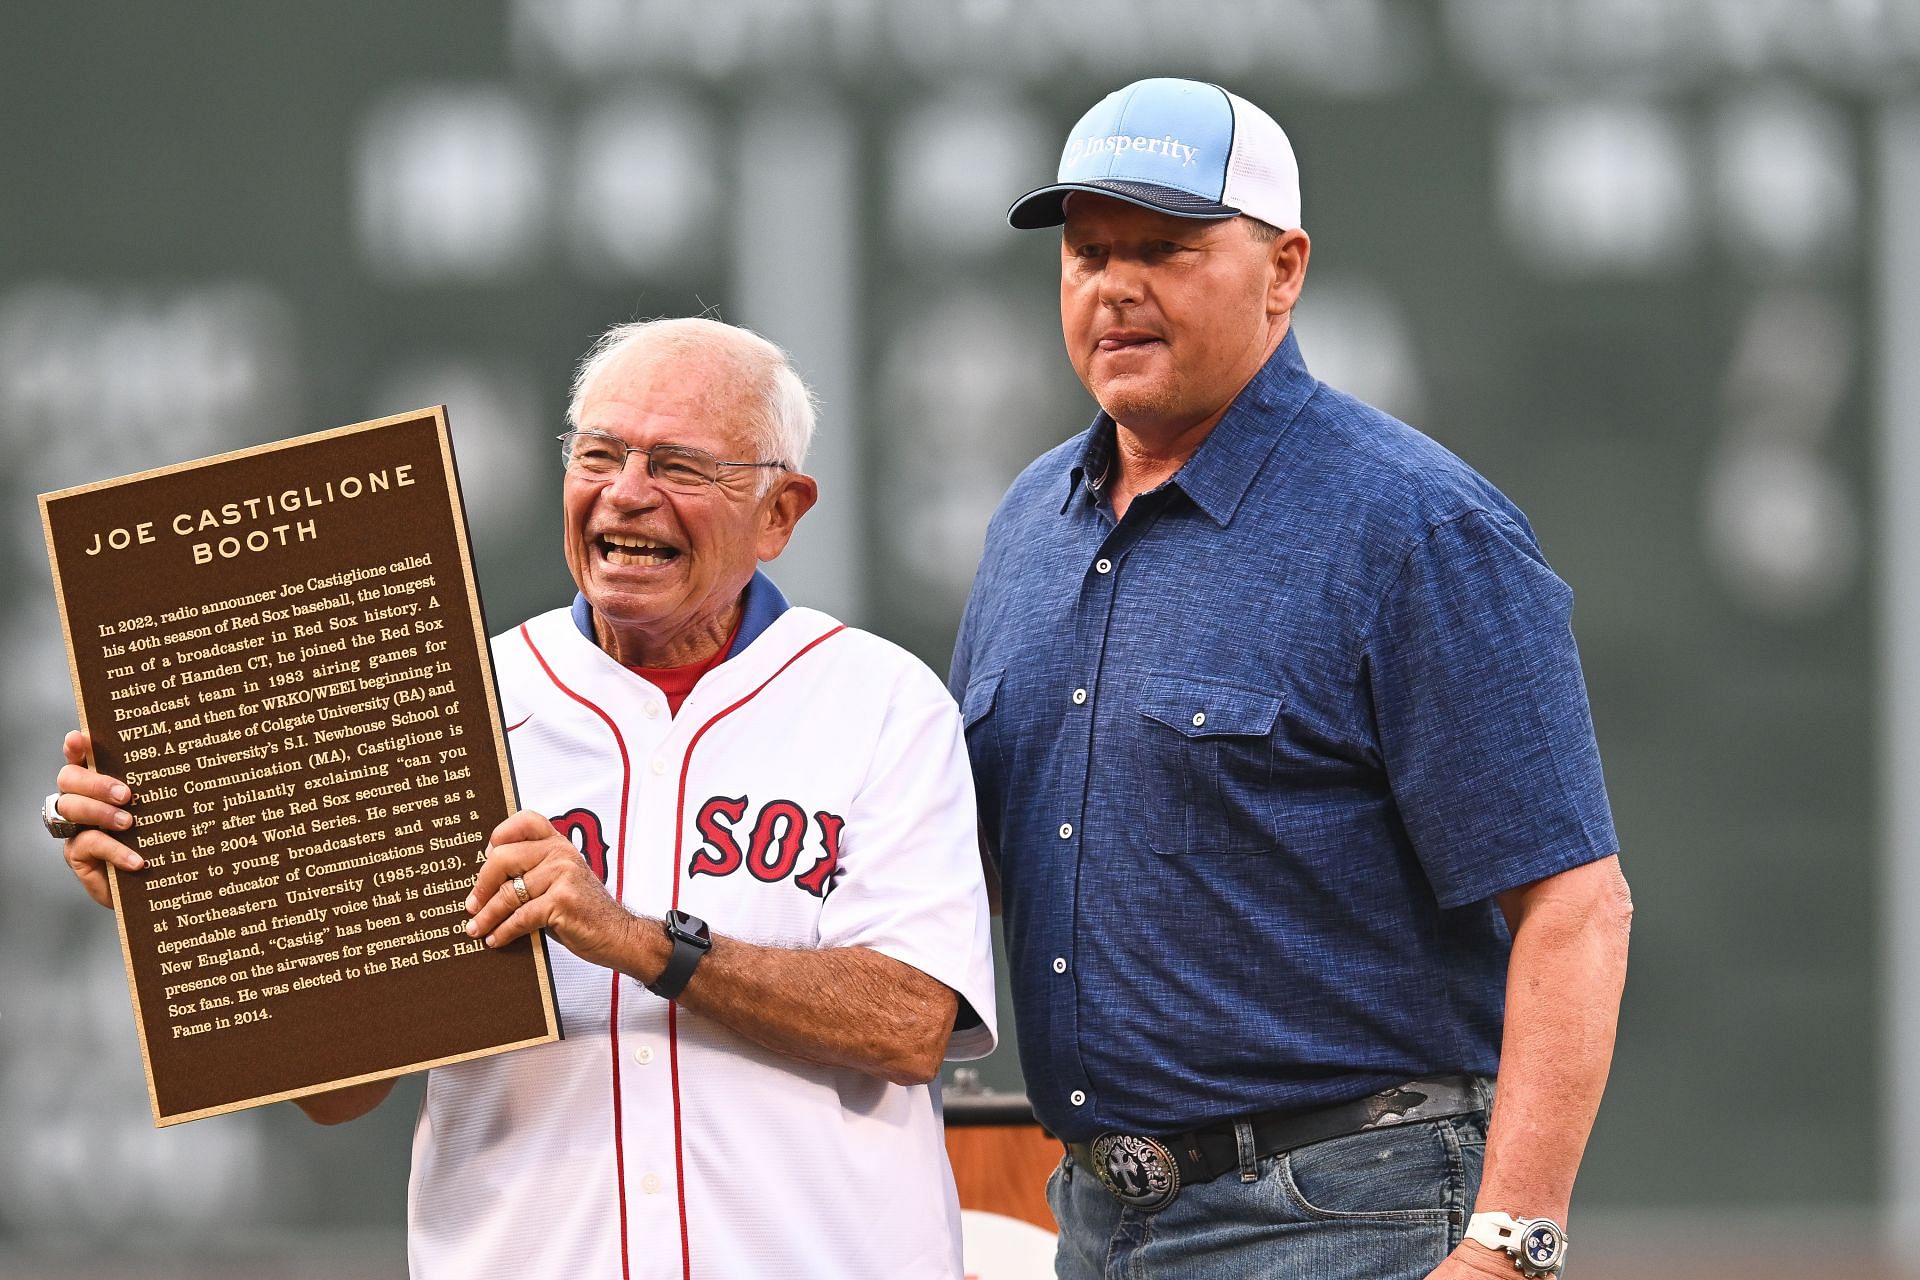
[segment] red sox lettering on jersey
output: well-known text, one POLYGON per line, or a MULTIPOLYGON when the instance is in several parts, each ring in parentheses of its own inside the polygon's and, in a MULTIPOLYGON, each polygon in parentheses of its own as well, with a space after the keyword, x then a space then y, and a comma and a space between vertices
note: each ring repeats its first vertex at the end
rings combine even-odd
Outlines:
POLYGON ((579 850, 583 858, 601 881, 606 882, 608 873, 607 860, 608 847, 603 833, 604 827, 598 815, 587 809, 577 807, 563 813, 551 815, 550 820, 556 831, 570 840, 579 850))
POLYGON ((695 853, 687 868, 687 875, 732 875, 744 866, 756 879, 772 884, 792 878, 793 885, 820 898, 830 893, 838 863, 839 836, 845 819, 824 810, 813 815, 811 829, 806 807, 785 799, 776 799, 761 807, 750 825, 749 845, 743 853, 735 831, 750 809, 748 797, 712 797, 701 807, 696 822, 707 845, 695 853), (822 851, 804 873, 794 874, 810 829, 818 830, 822 851))
MULTIPOLYGON (((940 680, 903 650, 812 610, 793 608, 701 681, 675 716, 660 693, 591 644, 562 609, 496 639, 494 651, 521 803, 549 816, 621 902, 647 920, 677 906, 735 939, 775 948, 872 947, 951 986, 984 1021, 955 1034, 949 1057, 980 1057, 995 1042, 987 908, 979 875, 974 802, 958 715, 940 680)), ((590 966, 548 941, 566 1039, 557 1044, 434 1070, 416 1130, 409 1230, 415 1272, 483 1277, 958 1276, 959 1226, 934 1093, 773 1054, 605 969, 590 966), (858 1211, 822 1213, 823 1195, 858 1211)))

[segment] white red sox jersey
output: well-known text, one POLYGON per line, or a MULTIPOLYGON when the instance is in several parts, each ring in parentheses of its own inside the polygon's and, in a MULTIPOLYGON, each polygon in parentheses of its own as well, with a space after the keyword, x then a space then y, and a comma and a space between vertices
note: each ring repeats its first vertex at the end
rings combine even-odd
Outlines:
MULTIPOLYGON (((871 947, 946 983, 979 1017, 952 1037, 949 1058, 984 1056, 996 1041, 987 905, 979 867, 975 804, 958 713, 941 681, 902 649, 808 609, 790 608, 700 681, 674 716, 659 691, 595 647, 564 609, 541 616, 492 642, 521 804, 549 816, 631 911, 650 920, 677 906, 738 941, 781 948, 871 947)), ((409 1258, 415 1280, 562 1278, 960 1277, 960 1217, 944 1146, 937 1086, 904 1086, 775 1054, 607 969, 587 964, 548 939, 565 1040, 432 1071, 415 1135, 409 1202, 409 1258)))

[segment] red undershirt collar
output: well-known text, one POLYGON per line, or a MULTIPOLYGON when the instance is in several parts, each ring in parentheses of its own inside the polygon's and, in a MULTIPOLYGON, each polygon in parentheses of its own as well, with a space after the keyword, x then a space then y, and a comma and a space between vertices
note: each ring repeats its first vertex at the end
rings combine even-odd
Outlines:
POLYGON ((706 659, 690 664, 672 667, 656 668, 626 664, 628 669, 660 690, 667 700, 670 715, 677 715, 684 701, 701 678, 724 661, 732 649, 740 628, 740 622, 736 620, 736 625, 728 640, 706 659))

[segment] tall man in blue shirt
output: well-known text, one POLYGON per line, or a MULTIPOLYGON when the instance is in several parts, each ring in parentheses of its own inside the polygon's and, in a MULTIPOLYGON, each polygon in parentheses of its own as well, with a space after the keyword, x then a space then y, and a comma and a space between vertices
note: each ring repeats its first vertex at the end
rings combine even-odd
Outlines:
POLYGON ((1001 881, 1023 1067, 1036 1114, 1069 1148, 1050 1185, 1062 1277, 1309 1277, 1313 1280, 1433 1280, 1558 1273, 1573 1181, 1607 1078, 1631 917, 1569 618, 1572 594, 1547 566, 1523 514, 1463 462, 1412 428, 1313 379, 1289 326, 1309 258, 1294 155, 1281 128, 1258 108, 1210 84, 1148 79, 1112 94, 1080 120, 1064 149, 1057 180, 1014 203, 1016 228, 1061 226, 1061 315, 1069 359, 1102 410, 1091 427, 1028 467, 997 511, 957 647, 950 684, 963 707, 990 857, 1001 881))

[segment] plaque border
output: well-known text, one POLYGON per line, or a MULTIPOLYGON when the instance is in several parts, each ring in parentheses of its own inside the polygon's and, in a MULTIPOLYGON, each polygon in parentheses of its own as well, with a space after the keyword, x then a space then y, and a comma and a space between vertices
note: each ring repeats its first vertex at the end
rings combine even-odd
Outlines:
MULTIPOLYGON (((460 553, 461 570, 479 656, 498 779, 509 814, 520 808, 503 726, 491 652, 473 564, 467 517, 453 452, 446 404, 438 405, 38 494, 38 503, 79 727, 91 738, 49 508, 57 500, 430 418, 433 422, 447 487, 445 495, 460 553)), ((121 898, 120 870, 108 863, 108 877, 121 953, 135 1020, 143 1074, 155 1128, 164 1128, 198 1119, 301 1098, 556 1041, 563 1038, 544 929, 532 930, 531 942, 546 1032, 542 1035, 332 1081, 178 1113, 161 1112, 148 1049, 148 1039, 121 898)))

